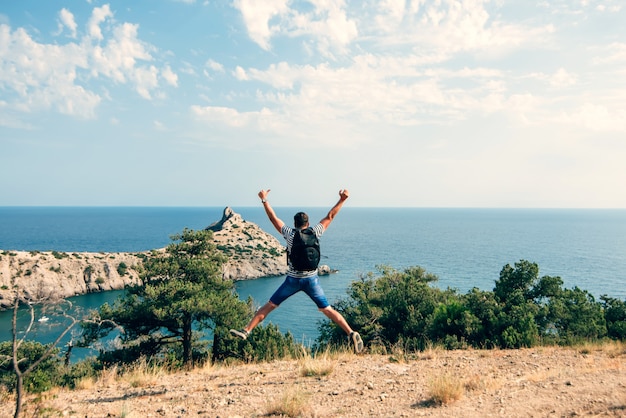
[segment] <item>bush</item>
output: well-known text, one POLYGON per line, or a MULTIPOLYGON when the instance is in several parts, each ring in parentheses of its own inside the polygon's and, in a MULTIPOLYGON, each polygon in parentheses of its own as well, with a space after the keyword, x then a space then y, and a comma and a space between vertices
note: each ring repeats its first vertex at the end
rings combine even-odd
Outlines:
POLYGON ((96 378, 100 370, 102 370, 102 365, 95 358, 91 357, 64 368, 61 376, 60 385, 75 389, 78 383, 82 380, 89 377, 96 378))
POLYGON ((69 256, 67 254, 63 252, 59 252, 53 249, 52 254, 56 259, 62 259, 69 256))
MULTIPOLYGON (((61 361, 58 355, 59 349, 55 348, 52 355, 42 362, 30 373, 24 376, 24 388, 29 392, 34 393, 38 393, 46 391, 59 384, 61 380, 62 368, 61 361)), ((38 360, 49 347, 38 342, 30 341, 24 341, 18 350, 18 358, 25 359, 19 363, 21 370, 25 370, 33 363, 38 360)), ((12 361, 8 360, 0 363, 0 385, 6 386, 9 390, 14 391, 17 383, 12 361)), ((13 346, 11 341, 0 342, 0 358, 7 356, 12 359, 12 350, 13 346)))
POLYGON ((605 295, 600 298, 602 301, 606 323, 608 337, 613 339, 624 340, 626 339, 626 302, 613 298, 611 298, 605 295))
POLYGON ((120 262, 117 267, 117 271, 120 276, 124 276, 127 272, 128 267, 127 266, 125 262, 120 262))
MULTIPOLYGON (((358 329, 365 343, 391 347, 401 341, 407 350, 423 350, 429 344, 429 332, 432 328, 432 316, 437 306, 456 297, 456 292, 450 290, 444 291, 428 286, 437 280, 436 276, 428 273, 420 267, 412 267, 401 271, 385 266, 379 266, 379 272, 383 275, 376 277, 371 273, 352 283, 349 290, 349 300, 339 300, 335 307, 355 329, 358 329)), ((318 342, 320 346, 345 344, 345 333, 333 323, 325 322, 320 327, 320 335, 318 342)))
POLYGON ((595 301, 594 297, 586 291, 580 289, 576 287, 573 289, 567 289, 562 291, 561 295, 553 300, 550 306, 554 320, 554 326, 562 341, 568 344, 582 340, 594 340, 607 336, 607 328, 605 319, 601 304, 595 301))
MULTIPOLYGON (((583 340, 596 340, 608 336, 617 339, 626 339, 626 303, 607 297, 602 298, 604 305, 600 304, 588 292, 577 288, 563 290, 561 277, 540 276, 537 264, 522 260, 513 266, 507 264, 501 271, 492 293, 473 288, 465 296, 452 289, 440 290, 430 285, 438 279, 417 266, 399 271, 384 266, 379 268, 380 276, 369 273, 350 285, 347 299, 341 300, 334 306, 361 335, 367 346, 383 347, 390 350, 399 343, 407 350, 415 349, 422 350, 430 344, 438 344, 450 349, 463 348, 470 346, 478 348, 511 348, 530 347, 545 343, 571 344, 583 340)), ((331 322, 324 322, 319 327, 318 350, 345 341, 345 333, 331 322)))
POLYGON ((271 323, 267 325, 258 325, 246 340, 241 340, 230 335, 225 329, 218 332, 214 340, 213 351, 213 362, 227 362, 233 358, 247 363, 260 362, 267 362, 279 359, 288 358, 294 358, 301 351, 301 346, 295 342, 292 334, 288 333, 282 334, 276 325, 271 323))

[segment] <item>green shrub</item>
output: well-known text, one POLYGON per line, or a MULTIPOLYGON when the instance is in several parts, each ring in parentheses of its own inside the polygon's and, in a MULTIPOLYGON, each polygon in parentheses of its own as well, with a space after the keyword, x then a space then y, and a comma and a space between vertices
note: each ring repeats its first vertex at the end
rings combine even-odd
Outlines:
MULTIPOLYGON (((50 389, 60 383, 62 370, 61 361, 58 355, 59 349, 54 347, 52 355, 42 362, 30 373, 24 376, 24 387, 28 392, 35 393, 39 393, 50 389)), ((38 342, 30 341, 24 341, 18 350, 18 357, 24 360, 19 363, 21 371, 26 370, 31 364, 38 360, 49 347, 38 342)), ((16 387, 16 378, 13 366, 12 361, 5 361, 0 363, 0 385, 5 385, 9 390, 14 391, 16 387)), ((12 341, 0 342, 0 356, 12 356, 12 341)))
POLYGON ((57 259, 62 259, 69 256, 65 253, 63 252, 59 252, 54 250, 51 252, 53 256, 57 259))
POLYGON ((624 340, 626 339, 626 301, 622 301, 618 299, 608 297, 605 295, 601 297, 607 329, 607 336, 613 339, 624 340))
POLYGON ((82 379, 90 377, 97 378, 99 370, 102 370, 102 365, 94 357, 90 357, 64 368, 60 380, 60 385, 73 389, 76 388, 76 384, 82 379))
POLYGON ((296 354, 300 352, 301 346, 295 342, 292 334, 288 333, 282 334, 276 325, 269 323, 270 324, 257 326, 246 340, 241 340, 237 338, 233 338, 225 329, 218 332, 214 342, 212 357, 214 362, 223 362, 233 358, 249 363, 256 362, 267 362, 279 359, 288 358, 295 358, 296 354))
POLYGON ((128 267, 127 266, 125 262, 120 262, 117 267, 117 271, 120 276, 124 276, 127 272, 128 267))
MULTIPOLYGON (((522 260, 513 266, 504 266, 492 292, 473 289, 463 295, 452 289, 441 290, 430 285, 438 279, 417 266, 400 271, 384 266, 379 268, 379 276, 369 273, 350 285, 347 299, 339 300, 334 306, 361 335, 366 345, 384 347, 389 350, 400 343, 406 350, 423 349, 431 343, 453 349, 470 346, 478 348, 511 348, 530 347, 545 343, 571 344, 583 341, 602 339, 607 336, 617 339, 626 339, 626 303, 604 296, 602 304, 586 291, 577 288, 564 290, 562 278, 546 276, 540 278, 537 264, 522 260)), ((318 349, 345 341, 345 333, 331 322, 324 322, 319 326, 318 349)))

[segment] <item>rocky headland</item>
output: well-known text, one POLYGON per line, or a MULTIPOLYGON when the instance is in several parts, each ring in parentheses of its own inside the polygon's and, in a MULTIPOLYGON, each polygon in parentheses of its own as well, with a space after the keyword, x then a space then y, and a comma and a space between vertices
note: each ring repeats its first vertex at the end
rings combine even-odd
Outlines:
MULTIPOLYGON (((26 298, 33 300, 64 298, 88 293, 122 289, 126 286, 140 283, 139 267, 144 259, 150 252, 133 253, 33 251, 0 250, 0 310, 8 308, 13 302, 13 282, 23 291, 26 298)), ((228 256, 228 260, 223 267, 223 274, 225 278, 233 280, 245 280, 282 275, 287 272, 285 249, 279 240, 253 223, 245 220, 230 208, 226 206, 221 220, 209 225, 206 229, 211 230, 218 249, 228 256)))

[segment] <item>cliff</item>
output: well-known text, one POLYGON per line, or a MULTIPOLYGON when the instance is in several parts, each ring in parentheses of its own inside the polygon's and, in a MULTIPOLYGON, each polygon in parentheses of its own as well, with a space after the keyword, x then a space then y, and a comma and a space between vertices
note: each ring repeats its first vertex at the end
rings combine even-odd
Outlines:
MULTIPOLYGON (((13 279, 23 291, 26 297, 35 300, 45 298, 64 298, 87 293, 121 289, 127 285, 140 283, 139 274, 137 268, 148 253, 94 253, 78 252, 68 253, 55 251, 39 252, 11 251, 0 251, 0 309, 5 309, 11 305, 12 295, 11 289, 13 279)), ((222 219, 205 228, 212 231, 217 248, 229 257, 223 268, 224 277, 233 280, 243 280, 282 275, 288 272, 284 247, 276 238, 253 223, 245 221, 241 216, 228 207, 224 211, 222 219)))

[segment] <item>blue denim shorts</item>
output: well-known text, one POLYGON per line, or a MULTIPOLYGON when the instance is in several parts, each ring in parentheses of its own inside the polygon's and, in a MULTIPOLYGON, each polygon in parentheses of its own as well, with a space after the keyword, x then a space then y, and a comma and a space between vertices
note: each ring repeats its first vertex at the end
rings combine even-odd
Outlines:
POLYGON ((323 309, 330 306, 324 293, 324 292, 319 283, 319 278, 317 275, 307 278, 295 278, 288 275, 285 280, 270 298, 270 302, 278 306, 288 298, 298 292, 303 291, 313 300, 319 309, 323 309))

